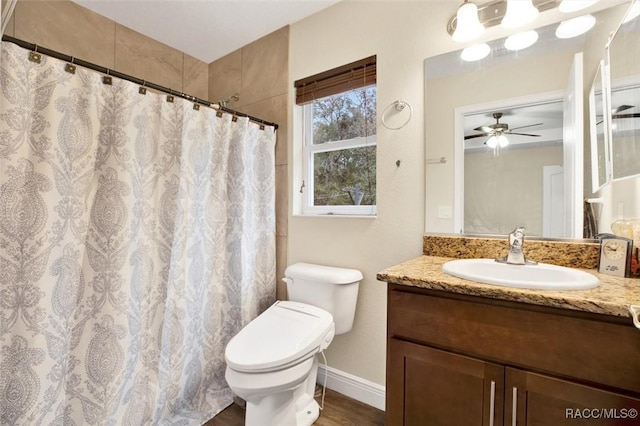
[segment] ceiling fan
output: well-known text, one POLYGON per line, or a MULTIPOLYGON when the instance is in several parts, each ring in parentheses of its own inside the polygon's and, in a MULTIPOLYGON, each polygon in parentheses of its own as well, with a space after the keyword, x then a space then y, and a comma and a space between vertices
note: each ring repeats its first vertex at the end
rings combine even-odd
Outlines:
MULTIPOLYGON (((630 109, 635 108, 635 106, 624 104, 623 104, 618 107, 612 109, 611 114, 612 112, 611 118, 613 119, 630 118, 636 118, 640 117, 640 113, 633 113, 621 114, 619 113, 630 109)), ((597 125, 601 124, 604 120, 600 120, 595 124, 597 125)))
POLYGON ((481 137, 492 136, 499 137, 503 135, 518 135, 534 137, 539 137, 542 135, 536 134, 513 132, 516 130, 540 125, 544 123, 539 123, 511 128, 510 129, 508 124, 499 122, 503 115, 504 114, 500 112, 491 114, 496 121, 496 123, 486 126, 481 126, 472 130, 483 132, 479 134, 468 135, 463 138, 466 140, 481 137))
POLYGON ((635 108, 635 106, 627 105, 623 104, 612 111, 612 119, 631 118, 636 118, 640 117, 640 113, 632 113, 620 114, 620 112, 625 111, 629 109, 635 108))

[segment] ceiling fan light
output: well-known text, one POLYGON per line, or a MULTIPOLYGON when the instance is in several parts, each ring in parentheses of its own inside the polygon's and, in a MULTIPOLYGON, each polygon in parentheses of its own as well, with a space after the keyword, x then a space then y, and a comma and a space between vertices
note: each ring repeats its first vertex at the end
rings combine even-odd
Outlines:
POLYGON ((498 145, 498 138, 494 135, 493 135, 484 143, 490 148, 496 148, 498 145))
POLYGON ((480 36, 484 32, 485 28, 480 22, 478 16, 478 9, 475 4, 465 0, 465 1, 459 8, 456 15, 456 29, 452 35, 452 39, 457 42, 465 42, 470 41, 480 36))
POLYGON ((563 39, 572 38, 583 34, 590 30, 595 25, 596 21, 595 16, 588 14, 567 20, 560 23, 555 32, 556 37, 563 39))
POLYGON ((591 6, 599 0, 562 0, 559 6, 559 11, 563 13, 570 13, 578 11, 586 8, 591 6))
POLYGON ((537 42, 539 37, 538 33, 534 30, 527 31, 511 35, 506 39, 504 44, 505 48, 509 50, 514 51, 525 49, 531 46, 537 42))
POLYGON ((506 13, 501 22, 501 26, 504 28, 511 29, 523 26, 535 20, 539 13, 538 9, 533 5, 532 0, 508 0, 506 13))
POLYGON ((465 48, 461 53, 461 58, 465 61, 469 62, 476 61, 480 60, 486 57, 490 53, 490 49, 489 45, 485 43, 475 45, 465 48))
POLYGON ((497 138, 497 144, 502 148, 506 147, 509 143, 509 141, 507 137, 503 134, 500 134, 497 138))

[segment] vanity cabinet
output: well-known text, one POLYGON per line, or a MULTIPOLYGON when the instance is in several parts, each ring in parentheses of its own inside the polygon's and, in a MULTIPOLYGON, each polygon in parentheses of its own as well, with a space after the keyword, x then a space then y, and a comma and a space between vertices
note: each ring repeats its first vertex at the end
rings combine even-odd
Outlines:
POLYGON ((640 419, 634 418, 632 409, 640 410, 640 331, 634 328, 629 319, 444 292, 389 283, 388 289, 387 405, 386 425, 455 426, 479 425, 486 426, 639 425, 640 419), (615 417, 607 419, 583 418, 598 416, 615 417))

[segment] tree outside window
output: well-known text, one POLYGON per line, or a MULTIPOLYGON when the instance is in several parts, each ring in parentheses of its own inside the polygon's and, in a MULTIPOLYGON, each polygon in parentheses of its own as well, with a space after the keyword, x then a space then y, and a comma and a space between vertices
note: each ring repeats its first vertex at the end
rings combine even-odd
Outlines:
POLYGON ((358 214, 371 211, 376 203, 376 86, 364 88, 318 99, 305 106, 307 128, 305 150, 305 157, 308 161, 307 174, 312 195, 308 202, 311 211, 318 207, 320 211, 358 214), (368 210, 364 210, 354 206, 368 206, 368 210), (330 206, 346 206, 337 209, 330 206))

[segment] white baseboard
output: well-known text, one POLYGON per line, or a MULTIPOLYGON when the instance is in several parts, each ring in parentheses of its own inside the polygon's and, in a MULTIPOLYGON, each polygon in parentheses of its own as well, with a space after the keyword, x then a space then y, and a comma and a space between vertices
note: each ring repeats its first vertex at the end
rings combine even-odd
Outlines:
POLYGON ((318 368, 317 383, 323 385, 326 375, 326 385, 328 388, 361 402, 384 411, 385 409, 385 399, 386 391, 384 386, 378 384, 342 371, 334 368, 319 364, 318 368))

